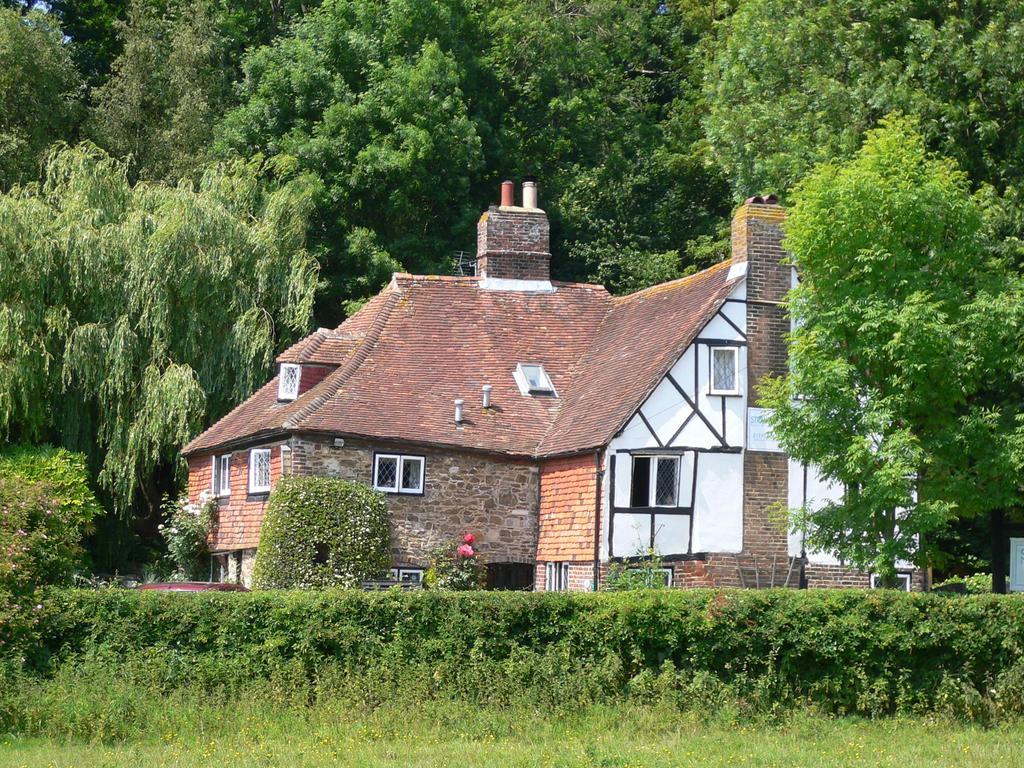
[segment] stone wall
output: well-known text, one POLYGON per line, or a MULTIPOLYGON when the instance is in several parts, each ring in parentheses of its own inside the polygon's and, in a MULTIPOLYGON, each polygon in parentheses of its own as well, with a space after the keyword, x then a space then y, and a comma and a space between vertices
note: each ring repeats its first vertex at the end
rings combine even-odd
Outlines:
POLYGON ((336 447, 332 438, 304 436, 290 439, 290 474, 332 476, 372 484, 374 452, 406 453, 425 457, 425 491, 423 495, 388 494, 392 520, 392 549, 395 566, 425 567, 431 550, 471 532, 477 537, 477 549, 486 561, 533 563, 535 558, 539 501, 539 470, 535 463, 468 453, 379 444, 346 438, 342 447, 336 447))

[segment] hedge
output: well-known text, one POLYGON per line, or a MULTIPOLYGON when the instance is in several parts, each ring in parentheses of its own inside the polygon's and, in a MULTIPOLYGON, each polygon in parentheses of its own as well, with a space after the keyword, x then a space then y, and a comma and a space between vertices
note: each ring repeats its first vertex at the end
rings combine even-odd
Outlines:
POLYGON ((130 659, 156 660, 167 686, 199 682, 208 687, 274 677, 284 668, 297 679, 313 681, 336 669, 361 678, 387 679, 396 691, 419 685, 422 691, 486 701, 528 690, 545 697, 602 697, 666 687, 687 691, 700 682, 729 687, 734 695, 761 696, 765 702, 806 701, 832 712, 877 714, 965 705, 973 696, 1013 698, 1006 711, 1024 708, 1024 596, 957 597, 877 591, 668 591, 585 594, 390 592, 270 592, 242 594, 165 594, 115 590, 97 591, 60 590, 46 602, 39 641, 22 653, 28 673, 42 678, 84 658, 118 666, 130 659))

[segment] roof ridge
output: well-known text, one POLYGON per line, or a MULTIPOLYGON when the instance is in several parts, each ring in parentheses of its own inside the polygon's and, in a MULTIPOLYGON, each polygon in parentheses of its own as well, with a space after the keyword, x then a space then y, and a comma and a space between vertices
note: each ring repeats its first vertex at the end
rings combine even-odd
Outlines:
POLYGON ((324 380, 324 388, 316 397, 295 412, 282 425, 287 429, 293 429, 298 426, 299 422, 309 417, 329 399, 334 396, 365 360, 381 335, 401 292, 397 288, 390 293, 366 332, 358 349, 346 362, 324 380))
POLYGON ((730 266, 733 262, 733 258, 731 257, 692 274, 683 276, 670 281, 659 283, 623 296, 614 297, 615 300, 620 303, 652 293, 661 291, 671 287, 678 287, 719 270, 726 266, 730 266))

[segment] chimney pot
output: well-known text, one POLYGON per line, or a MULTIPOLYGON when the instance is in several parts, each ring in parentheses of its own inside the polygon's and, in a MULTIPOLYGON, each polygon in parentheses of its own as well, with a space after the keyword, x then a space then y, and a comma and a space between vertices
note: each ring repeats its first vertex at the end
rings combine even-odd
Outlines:
POLYGON ((488 384, 482 386, 482 406, 485 410, 490 407, 491 394, 492 390, 492 386, 488 384))
POLYGON ((464 399, 454 399, 455 413, 455 424, 461 424, 464 420, 464 399))
POLYGON ((523 208, 530 209, 536 209, 538 201, 537 189, 536 182, 532 181, 523 181, 523 191, 522 195, 523 201, 523 208))
POLYGON ((503 207, 510 207, 514 206, 514 185, 512 181, 508 180, 502 182, 501 189, 500 205, 503 207))

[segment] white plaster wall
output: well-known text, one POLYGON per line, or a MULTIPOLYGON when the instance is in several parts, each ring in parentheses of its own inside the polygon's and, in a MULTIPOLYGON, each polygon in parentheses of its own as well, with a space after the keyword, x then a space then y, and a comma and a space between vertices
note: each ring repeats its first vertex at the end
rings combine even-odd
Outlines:
MULTIPOLYGON (((804 494, 804 465, 790 458, 788 476, 788 505, 791 510, 807 506, 812 509, 820 508, 824 503, 840 499, 842 495, 842 486, 823 479, 813 465, 806 468, 806 498, 804 494)), ((808 550, 806 554, 809 562, 816 564, 831 565, 839 565, 841 561, 831 553, 808 550)), ((788 539, 788 548, 790 556, 799 556, 803 548, 803 534, 790 531, 788 539)))
MULTIPOLYGON (((658 437, 654 436, 637 414, 633 416, 605 453, 605 483, 602 498, 602 557, 608 558, 611 483, 610 456, 616 455, 614 506, 629 507, 632 462, 629 450, 658 448, 658 439, 666 447, 681 449, 717 449, 723 446, 701 418, 694 416, 674 441, 669 442, 693 410, 671 382, 666 377, 639 408, 658 437)), ((703 450, 697 460, 697 481, 694 497, 693 552, 739 552, 742 545, 743 453, 719 453, 703 450)), ((728 446, 742 448, 746 423, 747 354, 744 345, 738 348, 738 380, 740 395, 725 397, 710 394, 709 345, 696 343, 687 348, 669 372, 718 433, 724 429, 728 446)), ((650 514, 616 515, 613 550, 616 556, 629 556, 646 547, 650 539, 650 514)), ((661 515, 655 517, 656 546, 662 555, 687 553, 690 549, 690 521, 687 515, 661 515)), ((742 333, 716 314, 698 334, 696 338, 742 341, 742 333)), ((687 506, 693 491, 693 451, 685 452, 681 461, 679 499, 687 506)), ((720 310, 742 331, 746 325, 745 303, 727 301, 720 310)), ((745 299, 745 287, 742 283, 734 289, 731 298, 745 299)))
POLYGON ((743 453, 702 453, 698 460, 698 480, 695 507, 693 552, 738 552, 742 550, 743 512, 743 453))

